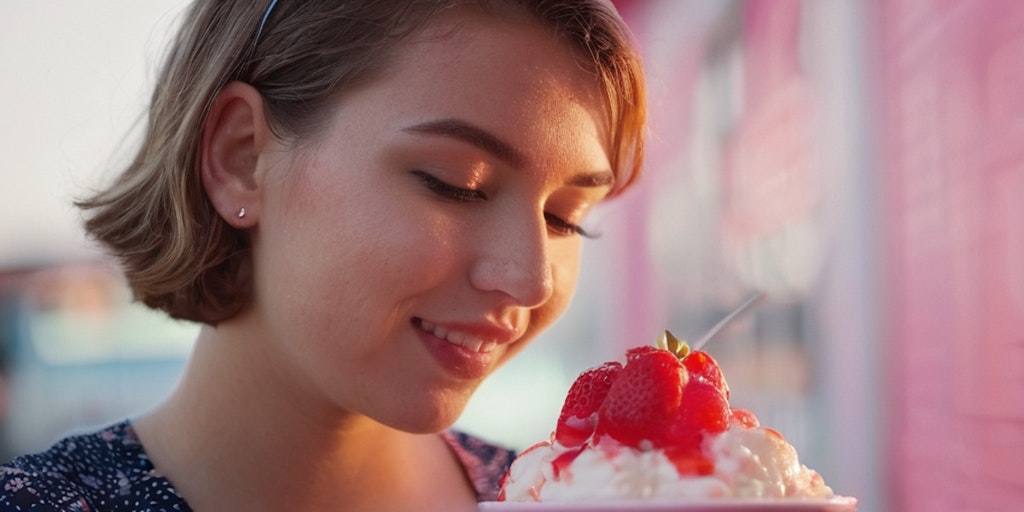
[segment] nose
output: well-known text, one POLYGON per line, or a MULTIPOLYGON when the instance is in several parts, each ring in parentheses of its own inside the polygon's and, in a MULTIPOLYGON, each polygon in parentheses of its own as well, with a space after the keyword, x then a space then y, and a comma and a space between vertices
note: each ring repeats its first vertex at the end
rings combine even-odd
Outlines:
POLYGON ((548 241, 547 226, 541 218, 538 222, 506 222, 504 229, 492 230, 492 235, 481 241, 480 250, 471 270, 470 279, 473 286, 479 290, 500 292, 512 298, 518 306, 530 308, 539 306, 545 303, 552 297, 554 285, 552 266, 548 251, 548 241))

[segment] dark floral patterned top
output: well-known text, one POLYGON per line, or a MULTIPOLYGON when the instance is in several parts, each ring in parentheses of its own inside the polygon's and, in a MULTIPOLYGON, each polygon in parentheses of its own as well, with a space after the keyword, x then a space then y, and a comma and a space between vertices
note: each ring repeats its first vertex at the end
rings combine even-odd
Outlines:
MULTIPOLYGON (((129 421, 122 421, 97 432, 65 438, 44 452, 19 457, 0 467, 0 512, 26 511, 49 512, 147 512, 188 511, 192 510, 168 480, 157 472, 139 441, 129 421)), ((468 477, 475 487, 479 501, 495 500, 501 479, 516 454, 510 451, 461 432, 450 431, 442 435, 463 465, 468 477)))

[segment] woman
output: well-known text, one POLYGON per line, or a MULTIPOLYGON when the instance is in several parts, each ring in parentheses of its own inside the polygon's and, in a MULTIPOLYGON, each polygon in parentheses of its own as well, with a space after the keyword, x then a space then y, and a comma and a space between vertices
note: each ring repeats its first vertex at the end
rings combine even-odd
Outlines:
POLYGON ((514 355, 564 311, 574 288, 586 214, 595 204, 624 190, 636 176, 642 151, 645 96, 639 62, 616 12, 605 1, 449 0, 395 2, 280 1, 199 1, 187 13, 153 96, 145 138, 135 160, 113 185, 80 204, 90 213, 86 230, 118 257, 137 299, 172 316, 204 323, 186 371, 171 397, 148 413, 95 433, 62 441, 45 453, 18 458, 2 470, 4 510, 331 510, 475 510, 477 501, 492 499, 512 452, 448 430, 481 380, 514 355))

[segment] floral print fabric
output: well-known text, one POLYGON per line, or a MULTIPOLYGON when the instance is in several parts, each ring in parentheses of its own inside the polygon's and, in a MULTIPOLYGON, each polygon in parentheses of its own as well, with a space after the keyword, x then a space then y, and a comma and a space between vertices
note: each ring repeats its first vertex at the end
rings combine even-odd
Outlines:
MULTIPOLYGON (((28 511, 43 512, 152 512, 187 511, 192 510, 169 482, 156 471, 130 424, 127 420, 93 433, 68 437, 58 442, 46 451, 37 454, 21 456, 0 467, 0 512, 28 511)), ((514 457, 514 453, 464 433, 451 431, 444 433, 443 437, 462 464, 481 501, 493 500, 497 493, 500 480, 514 457)))

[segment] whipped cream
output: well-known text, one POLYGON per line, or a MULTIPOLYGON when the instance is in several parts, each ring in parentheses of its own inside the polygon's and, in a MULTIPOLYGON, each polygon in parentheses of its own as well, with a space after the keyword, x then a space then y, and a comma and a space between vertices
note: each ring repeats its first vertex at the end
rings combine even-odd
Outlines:
POLYGON ((747 428, 732 423, 729 429, 706 440, 703 448, 715 463, 714 473, 704 476, 680 475, 675 466, 661 450, 640 450, 625 446, 605 436, 595 445, 586 445, 582 448, 567 448, 554 441, 545 441, 535 445, 520 455, 512 465, 504 485, 505 501, 573 502, 624 499, 719 498, 724 497, 747 498, 826 498, 834 495, 818 473, 800 464, 795 449, 772 429, 763 427, 747 428))

